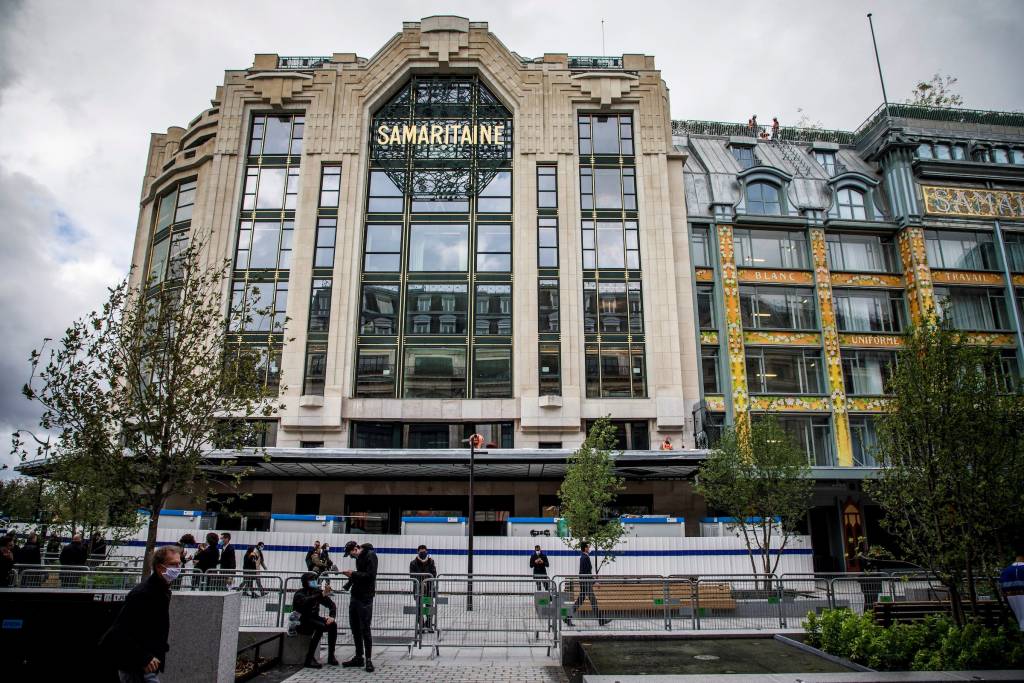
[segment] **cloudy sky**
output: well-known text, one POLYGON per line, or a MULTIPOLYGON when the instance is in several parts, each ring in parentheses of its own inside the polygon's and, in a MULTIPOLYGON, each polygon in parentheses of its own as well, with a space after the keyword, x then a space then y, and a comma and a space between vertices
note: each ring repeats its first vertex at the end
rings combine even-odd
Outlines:
MULTIPOLYGON (((27 355, 46 337, 59 335, 68 322, 101 302, 106 288, 124 275, 129 262, 149 133, 185 123, 206 107, 226 68, 246 68, 257 51, 299 56, 350 52, 369 57, 402 26, 400 22, 434 14, 456 14, 485 22, 510 49, 530 57, 553 51, 581 55, 640 53, 653 54, 671 91, 673 117, 744 122, 755 111, 764 123, 777 114, 784 125, 798 120, 798 107, 828 128, 855 129, 881 101, 865 13, 873 10, 890 99, 903 100, 916 82, 938 72, 956 75, 967 107, 1006 110, 1024 110, 1020 28, 1024 23, 1024 1, 968 1, 718 2, 622 2, 555 3, 548 0, 507 0, 503 2, 231 2, 37 1, 0 0, 0 228, 5 238, 0 263, 0 436, 35 423, 35 412, 18 390, 27 377, 27 355)), ((0 437, 0 459, 9 462, 5 437, 0 437)))

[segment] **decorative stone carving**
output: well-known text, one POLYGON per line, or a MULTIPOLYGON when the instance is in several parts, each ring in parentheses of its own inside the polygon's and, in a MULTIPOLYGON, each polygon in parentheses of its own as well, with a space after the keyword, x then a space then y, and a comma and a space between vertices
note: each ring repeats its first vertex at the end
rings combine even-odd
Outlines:
POLYGON ((309 85, 312 85, 313 79, 311 75, 298 72, 269 72, 251 74, 246 76, 255 94, 268 103, 275 106, 282 105, 285 101, 293 98, 309 85))
POLYGON ((420 45, 437 58, 440 64, 444 65, 448 64, 452 55, 457 55, 463 49, 468 47, 469 35, 469 20, 464 18, 451 16, 435 16, 424 18, 420 23, 420 45))
POLYGON ((638 83, 639 79, 636 75, 623 73, 607 73, 589 72, 571 76, 573 81, 579 88, 581 93, 598 102, 603 106, 609 105, 616 101, 620 100, 629 93, 633 85, 638 83))

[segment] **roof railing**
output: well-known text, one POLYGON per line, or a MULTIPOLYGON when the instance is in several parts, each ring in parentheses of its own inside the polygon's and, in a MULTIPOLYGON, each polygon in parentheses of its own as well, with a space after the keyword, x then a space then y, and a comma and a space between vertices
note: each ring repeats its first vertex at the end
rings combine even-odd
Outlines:
POLYGON ((603 56, 568 56, 568 66, 570 70, 621 70, 623 67, 623 61, 622 57, 603 56))
POLYGON ((890 103, 880 105, 857 129, 854 134, 857 139, 885 118, 898 118, 992 125, 1024 127, 1024 112, 1008 112, 932 106, 913 104, 890 103))
POLYGON ((315 69, 332 60, 331 56, 279 56, 278 61, 278 69, 315 69))
MULTIPOLYGON (((768 141, 773 139, 771 126, 765 125, 750 126, 749 124, 696 120, 673 120, 671 132, 675 135, 702 135, 726 137, 733 136, 743 136, 768 141)), ((793 142, 831 142, 840 144, 853 145, 855 135, 849 131, 791 127, 779 127, 778 139, 793 142)))

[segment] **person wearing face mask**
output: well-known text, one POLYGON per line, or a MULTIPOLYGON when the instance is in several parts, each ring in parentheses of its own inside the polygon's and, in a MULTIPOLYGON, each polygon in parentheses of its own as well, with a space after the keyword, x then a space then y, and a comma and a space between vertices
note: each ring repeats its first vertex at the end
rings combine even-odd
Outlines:
POLYGON ((328 634, 328 653, 327 664, 338 665, 334 652, 337 639, 336 606, 330 597, 331 589, 329 585, 319 588, 317 575, 312 572, 307 572, 301 575, 302 587, 293 595, 293 611, 301 616, 297 629, 299 633, 312 635, 303 666, 311 668, 323 668, 315 656, 324 632, 328 634), (328 608, 330 615, 326 618, 320 617, 319 607, 322 605, 328 608))
POLYGON ((410 563, 409 572, 412 577, 417 580, 417 602, 420 608, 419 621, 424 631, 433 631, 431 615, 423 613, 422 596, 427 595, 433 598, 437 584, 427 579, 437 579, 437 569, 433 558, 429 556, 427 545, 420 544, 417 549, 417 554, 410 563))
POLYGON ((549 561, 546 555, 543 551, 540 545, 535 545, 534 552, 530 557, 530 565, 536 584, 537 591, 549 591, 549 584, 547 580, 547 569, 549 566, 549 561))
POLYGON ((181 569, 181 553, 176 545, 158 547, 153 556, 152 572, 146 580, 134 588, 126 595, 122 609, 112 625, 102 637, 100 647, 107 660, 118 669, 120 683, 159 683, 159 673, 165 669, 168 650, 170 586, 179 576, 181 569))

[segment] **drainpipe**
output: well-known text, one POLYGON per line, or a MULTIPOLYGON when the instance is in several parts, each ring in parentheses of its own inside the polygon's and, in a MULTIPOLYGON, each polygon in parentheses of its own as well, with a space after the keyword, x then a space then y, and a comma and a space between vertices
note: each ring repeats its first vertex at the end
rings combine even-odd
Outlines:
MULTIPOLYGON (((999 255, 1005 280, 1009 295, 1010 311, 1014 324, 1017 346, 1018 372, 1024 371, 1024 333, 1021 320, 1020 312, 1003 238, 1000 221, 996 217, 993 221, 995 235, 999 250, 999 255)), ((988 189, 993 189, 990 181, 985 183, 988 189)))

